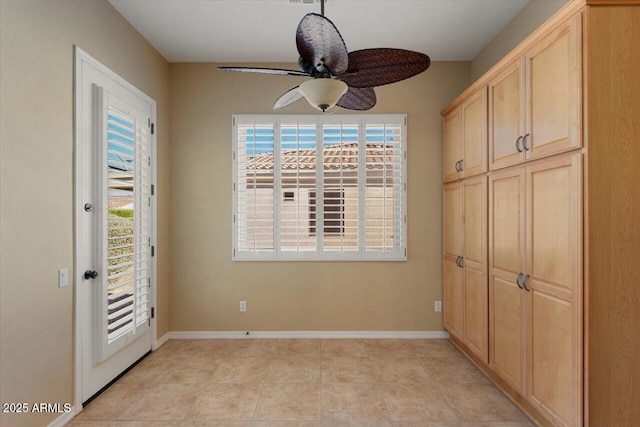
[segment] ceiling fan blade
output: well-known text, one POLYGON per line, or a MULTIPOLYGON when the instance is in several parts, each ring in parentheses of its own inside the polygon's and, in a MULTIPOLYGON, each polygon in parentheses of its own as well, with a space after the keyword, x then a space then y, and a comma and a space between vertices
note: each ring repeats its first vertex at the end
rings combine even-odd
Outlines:
POLYGON ((349 52, 349 66, 342 80, 350 86, 359 88, 380 86, 400 81, 418 74, 426 70, 430 65, 430 59, 427 55, 409 50, 386 48, 376 48, 349 52))
POLYGON ((304 97, 300 91, 298 86, 297 86, 282 94, 274 104, 273 108, 278 109, 283 108, 298 101, 304 97))
POLYGON ((254 73, 276 75, 285 75, 305 77, 310 77, 309 73, 303 71, 283 69, 266 68, 252 67, 218 67, 218 70, 225 71, 229 71, 250 73, 254 73))
POLYGON ((347 91, 336 104, 337 105, 343 108, 354 110, 363 111, 368 110, 375 106, 377 101, 376 94, 372 88, 359 88, 349 87, 347 91))
POLYGON ((327 72, 334 75, 341 74, 347 70, 349 61, 347 49, 342 37, 332 21, 320 15, 311 13, 304 16, 298 26, 296 34, 296 43, 299 54, 305 64, 301 64, 304 70, 309 72, 315 77, 314 72, 304 65, 311 67, 320 74, 327 72))

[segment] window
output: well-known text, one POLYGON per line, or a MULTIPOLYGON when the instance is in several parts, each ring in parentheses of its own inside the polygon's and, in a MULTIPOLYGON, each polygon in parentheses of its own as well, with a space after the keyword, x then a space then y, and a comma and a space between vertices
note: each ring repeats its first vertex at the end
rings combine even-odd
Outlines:
POLYGON ((406 115, 338 115, 324 116, 236 115, 233 119, 233 210, 233 260, 406 260, 406 115))

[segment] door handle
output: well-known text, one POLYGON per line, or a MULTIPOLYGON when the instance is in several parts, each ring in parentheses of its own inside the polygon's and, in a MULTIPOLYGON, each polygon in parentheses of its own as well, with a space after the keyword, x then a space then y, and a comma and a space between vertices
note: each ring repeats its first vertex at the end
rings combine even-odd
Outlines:
POLYGON ((459 264, 460 260, 460 256, 457 256, 456 260, 456 264, 459 268, 460 266, 460 262, 459 264))
POLYGON ((459 160, 460 170, 458 171, 462 172, 464 170, 464 166, 463 165, 464 159, 460 159, 462 160, 459 160))
POLYGON ((517 283, 518 288, 523 289, 523 288, 520 281, 523 275, 523 274, 521 271, 517 276, 516 281, 516 285, 517 283))
POLYGON ((93 270, 86 270, 84 273, 84 278, 88 280, 89 279, 94 279, 98 277, 98 272, 93 270))
POLYGON ((527 147, 526 140, 527 142, 527 137, 531 136, 530 135, 530 133, 528 133, 524 135, 522 142, 523 147, 525 151, 530 151, 531 147, 527 147))
POLYGON ((458 173, 459 172, 461 171, 460 166, 460 161, 457 161, 455 164, 455 169, 458 173))
POLYGON ((519 136, 516 141, 515 143, 516 149, 519 153, 523 152, 523 150, 524 149, 520 148, 520 143, 523 138, 522 136, 519 136))
POLYGON ((459 267, 462 268, 464 267, 464 257, 462 256, 458 257, 460 258, 459 267))
POLYGON ((530 288, 527 288, 527 284, 526 286, 527 281, 530 277, 529 273, 524 276, 523 282, 522 280, 522 285, 525 291, 530 292, 530 288))

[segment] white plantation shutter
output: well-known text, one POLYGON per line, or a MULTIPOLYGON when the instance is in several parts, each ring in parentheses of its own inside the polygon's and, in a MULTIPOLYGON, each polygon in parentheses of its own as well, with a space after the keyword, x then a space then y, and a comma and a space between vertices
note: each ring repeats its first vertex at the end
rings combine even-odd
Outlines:
POLYGON ((360 213, 359 174, 360 169, 359 158, 360 126, 351 119, 346 122, 326 123, 323 126, 323 155, 322 191, 317 194, 323 194, 322 201, 322 223, 323 251, 342 252, 357 252, 360 247, 359 217, 360 213))
POLYGON ((151 155, 149 121, 148 114, 136 110, 96 85, 96 94, 100 110, 101 120, 97 120, 103 155, 99 169, 104 177, 103 198, 97 207, 104 239, 98 255, 102 268, 98 280, 102 285, 98 292, 98 321, 99 333, 95 334, 97 342, 96 362, 102 361, 125 346, 149 328, 151 298, 150 294, 152 265, 151 254, 151 237, 152 229, 151 206, 151 155))
POLYGON ((405 177, 403 139, 403 124, 393 121, 387 122, 374 119, 370 119, 366 121, 364 130, 366 143, 365 163, 366 167, 365 178, 366 195, 365 200, 365 233, 366 249, 370 257, 383 256, 386 252, 398 255, 404 250, 405 238, 403 231, 405 218, 404 189, 405 177))
POLYGON ((258 255, 268 258, 273 254, 275 246, 275 207, 274 203, 275 173, 273 160, 274 154, 274 126, 272 122, 265 122, 265 119, 238 124, 234 135, 237 139, 235 144, 236 148, 234 152, 236 177, 234 181, 234 191, 236 195, 234 202, 234 214, 235 232, 237 247, 236 253, 240 255, 246 254, 249 259, 258 255))
POLYGON ((233 187, 233 260, 406 260, 406 115, 265 116, 235 115, 233 119, 233 187))
POLYGON ((279 244, 281 252, 285 252, 293 257, 301 257, 310 256, 305 253, 316 252, 316 236, 311 232, 310 223, 310 209, 315 203, 316 194, 317 154, 317 126, 314 122, 308 123, 303 122, 286 122, 280 126, 279 139, 279 174, 279 180, 280 186, 275 206, 279 206, 279 244))

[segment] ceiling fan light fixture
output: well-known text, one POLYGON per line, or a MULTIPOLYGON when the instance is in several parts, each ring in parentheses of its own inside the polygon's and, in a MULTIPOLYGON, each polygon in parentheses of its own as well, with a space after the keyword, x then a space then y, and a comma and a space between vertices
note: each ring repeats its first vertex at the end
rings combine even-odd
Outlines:
POLYGON ((318 79, 309 80, 301 84, 299 88, 300 92, 312 106, 324 112, 335 105, 346 92, 348 88, 347 84, 340 80, 329 78, 316 78, 318 79))

